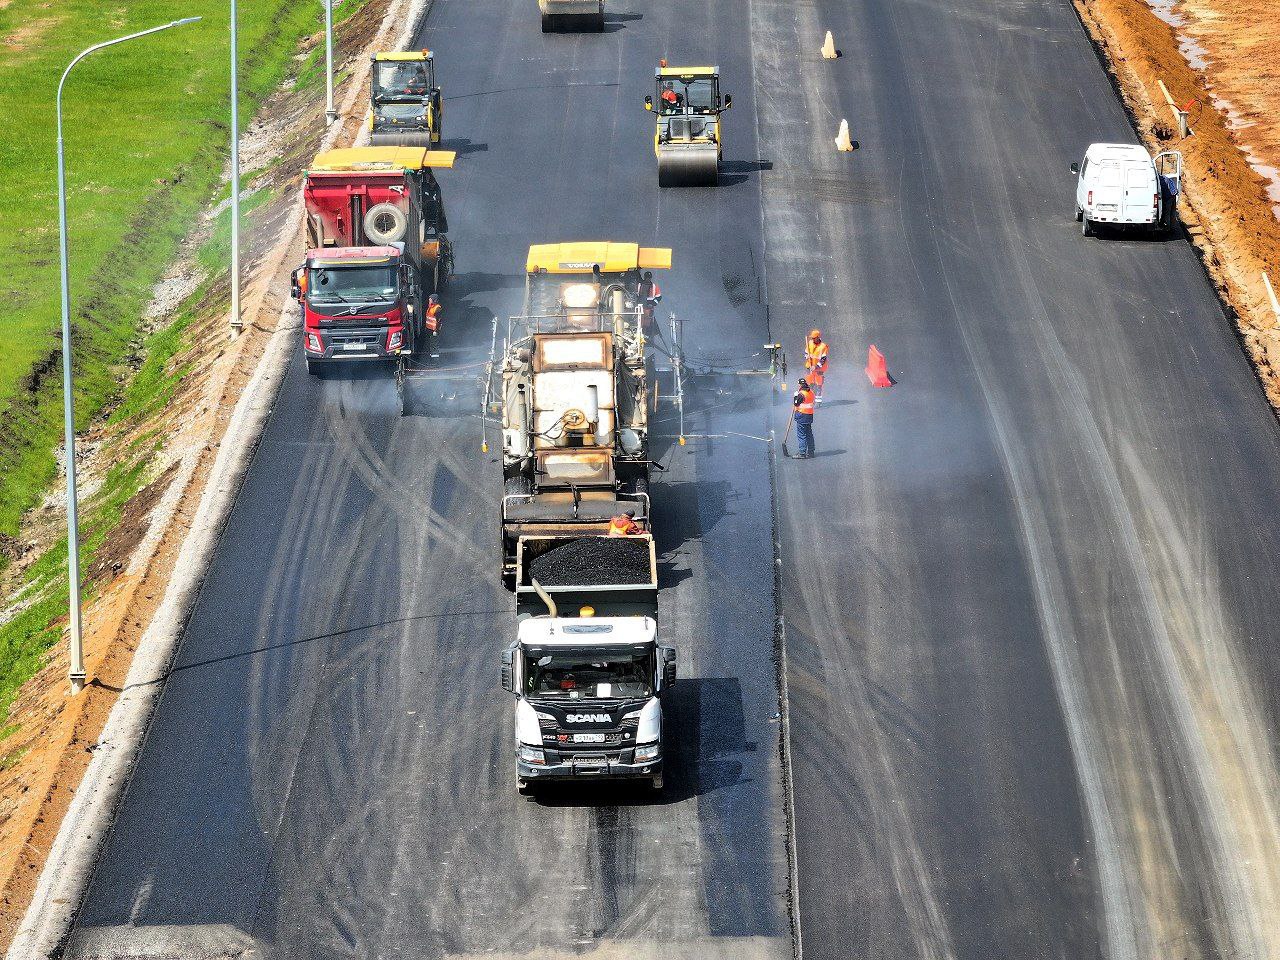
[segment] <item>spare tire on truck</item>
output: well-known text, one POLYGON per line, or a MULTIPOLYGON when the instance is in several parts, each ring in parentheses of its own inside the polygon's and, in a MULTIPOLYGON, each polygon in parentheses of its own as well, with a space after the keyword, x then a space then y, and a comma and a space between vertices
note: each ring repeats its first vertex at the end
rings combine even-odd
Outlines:
POLYGON ((371 243, 378 245, 387 245, 403 240, 408 226, 407 216, 400 208, 390 203, 379 203, 370 208, 365 214, 363 220, 364 231, 371 243))

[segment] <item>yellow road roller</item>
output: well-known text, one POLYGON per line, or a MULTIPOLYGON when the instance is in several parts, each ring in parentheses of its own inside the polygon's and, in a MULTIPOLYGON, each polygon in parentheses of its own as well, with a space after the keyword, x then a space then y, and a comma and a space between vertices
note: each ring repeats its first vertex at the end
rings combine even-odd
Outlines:
POLYGON ((669 66, 663 60, 656 72, 656 94, 645 98, 645 107, 656 114, 655 147, 660 187, 717 185, 721 150, 720 114, 731 107, 732 97, 720 93, 718 66, 669 66))
POLYGON ((561 30, 603 31, 605 23, 604 14, 604 0, 539 0, 539 7, 541 14, 541 30, 545 33, 561 30))
POLYGON ((433 54, 428 50, 405 52, 380 52, 373 55, 371 90, 372 105, 370 122, 371 144, 375 146, 392 146, 429 147, 440 142, 442 134, 442 93, 436 83, 433 54))

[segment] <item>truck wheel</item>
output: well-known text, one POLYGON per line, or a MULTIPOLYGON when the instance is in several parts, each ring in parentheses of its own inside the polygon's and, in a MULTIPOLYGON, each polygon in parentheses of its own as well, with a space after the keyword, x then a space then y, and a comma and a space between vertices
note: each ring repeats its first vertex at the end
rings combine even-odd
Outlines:
POLYGON ((531 796, 533 792, 531 781, 525 778, 517 778, 517 790, 520 795, 525 796, 531 796))
POLYGON ((1084 216, 1082 208, 1076 205, 1075 212, 1075 220, 1078 222, 1082 221, 1084 216))
POLYGON ((651 777, 650 782, 650 788, 653 793, 660 794, 664 791, 664 778, 663 774, 658 774, 651 777))
POLYGON ((323 362, 313 360, 308 358, 306 361, 306 367, 308 375, 321 379, 324 379, 327 369, 327 364, 323 362))
POLYGON ((630 494, 648 494, 650 489, 650 479, 647 472, 638 475, 631 479, 628 485, 630 494))
POLYGON ((590 19, 591 25, 593 30, 597 32, 603 32, 605 28, 605 18, 603 12, 590 19))
POLYGON ((542 14, 541 19, 541 31, 544 33, 549 33, 554 31, 554 17, 550 14, 542 14))
POLYGON ((1082 235, 1085 237, 1092 237, 1095 235, 1093 223, 1087 217, 1082 215, 1081 219, 1082 229, 1082 235))

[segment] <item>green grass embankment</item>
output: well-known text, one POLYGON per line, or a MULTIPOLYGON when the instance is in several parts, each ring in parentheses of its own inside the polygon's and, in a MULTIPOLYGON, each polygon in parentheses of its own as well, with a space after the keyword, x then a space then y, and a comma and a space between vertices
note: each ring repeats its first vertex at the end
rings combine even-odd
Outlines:
MULTIPOLYGON (((148 481, 160 437, 144 425, 170 401, 189 365, 183 360, 197 317, 225 308, 230 213, 224 211, 195 258, 210 275, 167 325, 146 337, 136 371, 125 366, 124 357, 137 351, 141 311, 200 211, 214 200, 229 149, 227 3, 195 8, 162 1, 132 3, 108 10, 86 0, 13 0, 0 14, 0 113, 9 123, 0 147, 0 222, 11 226, 6 266, 0 277, 0 460, 0 534, 14 534, 24 512, 40 501, 56 479, 55 451, 61 441, 54 91, 65 64, 88 44, 195 13, 205 20, 96 53, 76 67, 64 98, 78 427, 109 407, 113 426, 141 425, 127 446, 108 429, 107 473, 99 490, 82 505, 82 571, 89 570, 132 496, 148 481)), ((323 26, 321 5, 258 0, 240 6, 242 126, 285 77, 296 74, 298 90, 323 95, 323 47, 296 61, 300 40, 323 26)), ((27 605, 0 627, 0 716, 6 715, 19 687, 38 670, 48 649, 60 637, 68 608, 65 538, 24 570, 18 595, 27 605)), ((348 0, 334 11, 340 24, 365 7, 368 0, 348 0)), ((246 211, 270 198, 264 189, 245 198, 246 211)))
MULTIPOLYGON (((72 73, 63 96, 78 427, 83 428, 119 391, 122 358, 136 338, 141 311, 184 235, 216 188, 228 155, 229 121, 228 5, 152 0, 105 7, 92 0, 12 0, 0 13, 0 114, 6 121, 0 149, 0 221, 6 225, 6 253, 0 279, 0 483, 0 533, 15 534, 22 513, 38 501, 56 475, 53 453, 61 438, 58 273, 54 99, 60 73, 77 53, 90 44, 189 15, 203 14, 202 21, 109 48, 82 61, 72 73)), ((240 5, 242 118, 251 117, 257 104, 287 76, 300 40, 318 28, 321 5, 259 0, 240 5)))

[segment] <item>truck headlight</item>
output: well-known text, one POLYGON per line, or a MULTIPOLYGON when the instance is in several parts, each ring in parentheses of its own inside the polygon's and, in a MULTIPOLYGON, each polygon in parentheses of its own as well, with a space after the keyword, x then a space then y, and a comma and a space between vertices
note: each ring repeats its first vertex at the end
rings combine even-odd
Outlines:
POLYGON ((648 762, 656 759, 660 756, 661 748, 660 743, 654 743, 646 745, 637 746, 635 753, 635 758, 636 762, 648 762))
POLYGON ((389 333, 386 348, 390 352, 398 349, 402 346, 403 340, 403 332, 398 330, 389 333))
POLYGON ((320 338, 317 334, 308 332, 306 335, 306 346, 308 351, 320 353, 323 352, 323 345, 320 338))
POLYGON ((541 748, 529 746, 521 744, 518 749, 518 755, 520 760, 528 763, 541 765, 545 764, 545 757, 544 752, 541 748))

